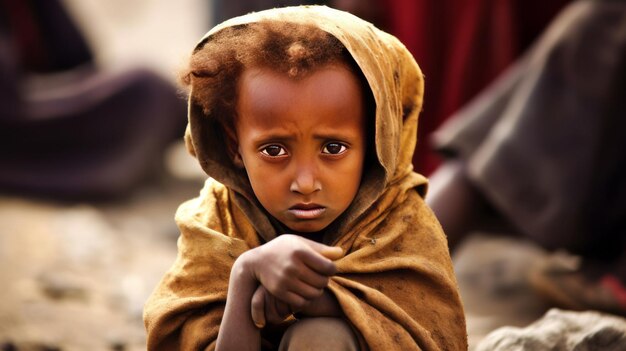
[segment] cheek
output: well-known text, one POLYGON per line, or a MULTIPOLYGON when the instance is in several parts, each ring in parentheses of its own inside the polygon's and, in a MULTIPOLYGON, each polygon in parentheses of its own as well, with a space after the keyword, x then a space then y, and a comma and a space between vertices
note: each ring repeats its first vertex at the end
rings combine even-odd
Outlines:
POLYGON ((246 169, 251 185, 256 196, 262 203, 268 199, 272 201, 279 196, 279 189, 283 188, 284 181, 281 176, 280 172, 257 162, 248 162, 246 165, 246 169))
POLYGON ((351 202, 359 188, 362 175, 363 160, 359 157, 357 157, 341 165, 341 167, 335 168, 334 171, 329 179, 333 184, 334 192, 342 197, 342 200, 351 202))

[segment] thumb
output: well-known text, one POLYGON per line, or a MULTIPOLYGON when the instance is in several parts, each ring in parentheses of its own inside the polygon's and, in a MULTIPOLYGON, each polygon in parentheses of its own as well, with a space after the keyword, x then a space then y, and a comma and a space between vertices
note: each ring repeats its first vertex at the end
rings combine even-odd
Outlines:
POLYGON ((265 317, 265 295, 266 293, 264 288, 260 285, 255 291, 251 300, 251 317, 253 322, 256 327, 260 329, 264 327, 266 323, 265 317))
POLYGON ((326 258, 334 261, 344 256, 343 250, 339 247, 325 245, 311 240, 307 240, 307 243, 312 249, 326 258))
POLYGON ((345 255, 344 254, 343 250, 339 247, 330 246, 326 246, 325 250, 319 251, 324 257, 334 261, 343 257, 345 255))

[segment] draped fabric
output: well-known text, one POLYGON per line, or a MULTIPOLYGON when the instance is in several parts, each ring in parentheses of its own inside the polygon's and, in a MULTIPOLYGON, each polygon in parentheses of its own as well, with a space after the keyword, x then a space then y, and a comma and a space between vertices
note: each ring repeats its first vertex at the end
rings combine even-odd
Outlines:
MULTIPOLYGON (((415 60, 396 38, 347 13, 319 6, 267 10, 231 20, 213 29, 198 45, 197 53, 212 34, 228 26, 266 20, 313 24, 337 37, 351 54, 367 79, 376 103, 375 124, 376 165, 364 171, 362 184, 352 204, 324 236, 323 243, 341 247, 346 255, 335 262, 339 273, 331 279, 328 288, 336 297, 346 318, 357 334, 363 350, 467 350, 465 321, 445 237, 437 221, 423 200, 427 185, 426 178, 412 171, 411 160, 416 141, 417 122, 423 95, 423 78, 415 60)), ((149 350, 193 350, 214 348, 227 294, 230 269, 239 255, 284 233, 274 227, 254 196, 246 175, 224 157, 224 144, 217 143, 214 117, 203 114, 202 109, 195 105, 192 86, 189 111, 188 146, 210 177, 199 197, 182 204, 175 216, 181 232, 178 244, 178 258, 146 303, 144 314, 149 350)), ((262 333, 268 348, 275 347, 268 333, 262 333)))
POLYGON ((532 49, 498 81, 437 131, 434 138, 439 151, 468 162, 470 179, 500 212, 526 234, 548 248, 562 248, 591 257, 611 260, 625 251, 626 213, 626 163, 624 155, 626 136, 624 103, 626 63, 626 4, 621 1, 576 1, 564 10, 532 49))
POLYGON ((428 87, 424 100, 424 111, 420 118, 419 143, 414 155, 413 162, 418 172, 428 175, 438 166, 439 158, 426 142, 434 130, 489 84, 524 52, 552 19, 570 0, 468 0, 464 1, 448 0, 382 0, 383 26, 402 41, 420 64, 425 75, 428 87))

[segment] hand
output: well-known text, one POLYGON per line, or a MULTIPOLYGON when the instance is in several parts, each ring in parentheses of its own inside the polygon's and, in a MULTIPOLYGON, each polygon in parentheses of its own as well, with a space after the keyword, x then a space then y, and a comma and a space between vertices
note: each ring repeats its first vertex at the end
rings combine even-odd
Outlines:
POLYGON ((251 313, 253 322, 258 329, 263 328, 267 323, 272 324, 279 324, 285 320, 289 316, 293 313, 289 305, 277 299, 267 291, 263 285, 259 285, 254 294, 251 301, 251 313))
POLYGON ((333 261, 343 256, 343 251, 339 248, 325 245, 294 235, 282 235, 267 243, 246 253, 251 261, 249 266, 253 274, 267 292, 285 304, 292 307, 295 311, 301 309, 310 301, 322 295, 323 289, 327 286, 329 277, 335 274, 336 270, 333 261))

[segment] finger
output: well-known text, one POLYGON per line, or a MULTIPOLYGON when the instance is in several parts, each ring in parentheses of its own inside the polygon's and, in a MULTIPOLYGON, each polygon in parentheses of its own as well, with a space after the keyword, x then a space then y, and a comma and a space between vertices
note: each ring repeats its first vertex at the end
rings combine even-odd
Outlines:
POLYGON ((291 283, 289 287, 288 286, 289 291, 302 297, 308 301, 314 299, 318 297, 323 293, 322 289, 311 286, 303 282, 298 280, 291 283))
POLYGON ((271 296, 271 294, 265 294, 265 314, 267 323, 272 324, 277 324, 281 322, 284 318, 282 318, 276 308, 276 303, 277 299, 271 296))
POLYGON ((283 317, 283 320, 287 317, 293 314, 293 312, 290 307, 290 306, 277 299, 274 299, 274 303, 275 311, 276 309, 278 315, 283 317))
POLYGON ((305 265, 315 272, 322 275, 327 276, 333 276, 336 272, 335 264, 330 260, 325 257, 319 253, 311 249, 303 249, 298 252, 299 257, 305 265))
POLYGON ((266 318, 268 323, 273 324, 279 324, 285 320, 291 313, 287 304, 281 302, 277 299, 270 296, 270 294, 266 294, 266 318))
POLYGON ((263 287, 259 286, 252 296, 251 303, 251 314, 252 320, 256 327, 260 329, 264 327, 266 323, 265 312, 265 302, 267 293, 263 287))
POLYGON ((299 309, 306 305, 308 301, 303 297, 291 291, 285 291, 280 293, 280 295, 275 295, 275 297, 279 299, 282 302, 289 305, 299 309))
POLYGON ((300 281, 313 287, 318 289, 322 289, 327 287, 329 281, 329 277, 325 275, 320 274, 314 271, 307 267, 305 269, 301 269, 298 273, 298 277, 300 281))
POLYGON ((327 248, 322 251, 320 251, 320 255, 321 254, 328 259, 334 261, 343 257, 345 255, 344 254, 343 250, 339 247, 335 247, 327 246, 327 248))
POLYGON ((306 240, 305 243, 312 249, 328 259, 333 260, 333 261, 343 257, 344 253, 342 249, 339 247, 325 245, 311 240, 306 240))

